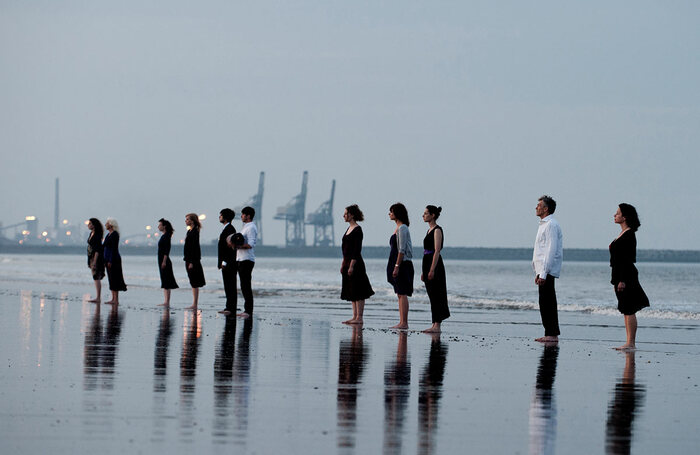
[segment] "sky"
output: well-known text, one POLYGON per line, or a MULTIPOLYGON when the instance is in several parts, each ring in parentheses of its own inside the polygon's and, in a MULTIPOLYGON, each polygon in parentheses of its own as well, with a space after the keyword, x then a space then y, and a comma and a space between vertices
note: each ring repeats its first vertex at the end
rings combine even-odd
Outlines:
POLYGON ((399 200, 408 207, 414 244, 419 245, 426 229, 420 217, 426 204, 441 205, 446 246, 531 247, 538 225, 534 210, 538 197, 548 193, 559 203, 555 215, 563 228, 565 248, 605 248, 620 230, 612 221, 618 202, 635 204, 643 224, 637 236, 640 249, 700 249, 700 180, 700 1, 618 1, 329 1, 20 1, 0 0, 0 222, 7 226, 34 214, 42 227, 53 225, 54 178, 61 181, 61 217, 73 221, 112 216, 119 221, 123 235, 141 232, 162 217, 172 220, 177 234, 184 235, 184 215, 189 212, 205 213, 203 242, 219 234, 218 210, 240 205, 256 192, 259 172, 267 173, 262 215, 266 244, 284 244, 284 222, 271 219, 275 211, 299 192, 303 170, 309 172, 307 211, 314 210, 328 198, 332 179, 336 179, 336 244, 344 232, 343 207, 356 202, 364 212, 364 245, 385 245, 395 226, 388 218, 388 207, 399 200))

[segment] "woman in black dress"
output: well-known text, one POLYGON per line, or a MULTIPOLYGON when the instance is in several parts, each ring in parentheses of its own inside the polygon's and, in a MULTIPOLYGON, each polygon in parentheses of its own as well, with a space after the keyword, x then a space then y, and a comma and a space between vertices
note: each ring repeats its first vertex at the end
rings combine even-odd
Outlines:
POLYGON ((447 290, 445 270, 441 254, 444 243, 443 230, 436 222, 440 215, 443 208, 428 204, 423 214, 423 220, 429 224, 429 229, 423 241, 424 252, 423 252, 421 280, 425 283, 426 290, 431 304, 432 326, 424 331, 424 333, 439 333, 442 320, 450 317, 447 298, 447 290))
POLYGON ((103 245, 104 253, 104 259, 106 267, 110 289, 112 296, 111 300, 105 303, 117 305, 119 303, 118 296, 119 291, 126 291, 127 289, 123 276, 121 258, 118 248, 119 244, 119 227, 117 221, 112 218, 108 218, 105 223, 105 227, 108 233, 104 239, 103 245))
POLYGON ((344 324, 362 324, 365 300, 374 294, 373 290, 367 275, 365 265, 361 253, 363 236, 362 229, 357 223, 364 220, 363 214, 357 204, 346 207, 344 214, 344 220, 350 224, 342 239, 342 245, 343 259, 341 267, 342 282, 341 299, 352 302, 353 318, 344 322, 344 324))
POLYGON ((396 223, 396 228, 393 234, 390 238, 390 254, 387 266, 387 281, 391 283, 398 298, 399 311, 400 319, 399 323, 391 328, 398 329, 408 329, 408 316, 409 306, 408 297, 412 295, 413 290, 414 270, 412 262, 412 246, 409 229, 409 221, 406 207, 401 203, 395 203, 390 208, 389 215, 390 219, 396 223))
POLYGON ((190 213, 186 215, 185 221, 188 229, 186 236, 184 247, 184 259, 189 280, 192 288, 193 296, 193 304, 186 309, 197 310, 199 292, 199 288, 205 286, 206 283, 201 262, 201 252, 199 238, 199 233, 201 228, 201 224, 196 213, 190 213))
POLYGON ((161 287, 164 291, 164 303, 158 305, 168 307, 170 302, 171 290, 178 288, 173 272, 172 263, 169 257, 171 248, 171 240, 174 230, 171 223, 162 217, 159 221, 158 228, 161 233, 161 237, 158 243, 158 261, 161 283, 161 287))
POLYGON ((87 225, 91 232, 87 242, 88 243, 87 252, 87 262, 88 266, 91 270, 96 290, 96 297, 88 302, 97 303, 101 303, 101 281, 105 275, 105 270, 103 249, 102 242, 104 232, 104 228, 99 220, 95 218, 90 218, 87 225))
POLYGON ((625 344, 614 349, 620 350, 634 350, 636 337, 637 325, 636 312, 649 305, 649 301, 638 280, 638 272, 634 264, 636 260, 636 238, 635 233, 641 225, 636 209, 631 204, 620 203, 614 217, 614 222, 620 225, 622 231, 615 240, 609 246, 612 275, 611 284, 613 285, 618 302, 618 310, 624 315, 627 340, 625 344))

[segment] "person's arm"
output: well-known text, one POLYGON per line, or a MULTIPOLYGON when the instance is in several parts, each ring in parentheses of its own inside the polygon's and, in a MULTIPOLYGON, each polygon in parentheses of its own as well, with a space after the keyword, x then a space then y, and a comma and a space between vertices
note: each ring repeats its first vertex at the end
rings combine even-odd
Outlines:
POLYGON ((399 270, 404 258, 408 240, 405 235, 401 235, 401 232, 405 225, 401 225, 397 231, 397 243, 398 253, 397 258, 392 275, 395 279, 398 275, 399 270))
POLYGON ((161 265, 161 269, 165 269, 166 268, 169 255, 171 247, 171 239, 168 235, 163 241, 163 252, 164 254, 163 259, 161 265))
POLYGON ((243 249, 253 249, 256 243, 257 233, 257 229, 255 228, 251 228, 246 234, 245 236, 246 242, 238 248, 243 249))
POLYGON ((560 242, 560 237, 557 232, 552 223, 551 222, 547 224, 545 231, 546 240, 544 253, 543 270, 540 278, 546 280, 547 276, 551 273, 557 252, 561 249, 560 242))
POLYGON ((435 245, 434 246, 435 250, 434 251, 432 263, 429 272, 428 276, 428 280, 433 280, 436 267, 439 260, 442 244, 442 230, 436 228, 434 231, 434 241, 435 245))
POLYGON ((621 259, 619 269, 620 267, 620 276, 619 274, 620 281, 617 285, 617 291, 623 291, 626 287, 626 283, 633 279, 632 275, 633 265, 636 260, 636 237, 628 234, 624 234, 618 241, 622 241, 620 251, 621 259))

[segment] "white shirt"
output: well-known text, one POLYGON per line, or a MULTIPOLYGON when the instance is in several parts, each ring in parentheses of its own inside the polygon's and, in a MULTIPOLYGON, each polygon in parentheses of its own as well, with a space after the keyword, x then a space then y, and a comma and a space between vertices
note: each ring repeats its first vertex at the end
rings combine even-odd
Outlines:
POLYGON ((551 215, 539 220, 539 226, 534 247, 532 264, 536 275, 545 280, 548 274, 558 278, 560 275, 563 258, 563 251, 562 232, 559 224, 551 215))
POLYGON ((237 249, 237 262, 244 261, 251 261, 255 262, 255 258, 254 249, 256 243, 257 235, 257 228, 254 222, 250 222, 244 224, 240 232, 243 236, 245 240, 245 244, 251 245, 251 249, 237 249))

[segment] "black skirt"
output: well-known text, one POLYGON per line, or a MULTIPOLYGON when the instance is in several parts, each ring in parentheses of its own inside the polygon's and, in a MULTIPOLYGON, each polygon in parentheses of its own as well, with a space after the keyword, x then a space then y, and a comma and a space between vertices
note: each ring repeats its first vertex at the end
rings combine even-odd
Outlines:
POLYGON ((166 260, 166 264, 165 268, 161 268, 164 256, 158 256, 158 267, 160 274, 161 288, 166 289, 176 289, 179 287, 175 279, 171 260, 169 258, 166 260))
POLYGON ((357 301, 364 300, 374 295, 374 292, 366 272, 366 268, 363 259, 356 260, 356 262, 351 276, 347 274, 347 270, 344 270, 342 274, 342 280, 341 299, 348 301, 357 301))
POLYGON ((632 315, 644 308, 650 306, 648 298, 638 281, 633 281, 626 283, 625 289, 619 292, 615 286, 615 292, 618 302, 618 310, 624 315, 632 315))
POLYGON ((422 262, 422 272, 427 294, 429 298, 431 306, 432 320, 433 323, 438 323, 450 317, 450 313, 448 307, 446 277, 444 265, 441 255, 438 259, 433 279, 429 281, 428 276, 433 259, 434 253, 424 254, 422 262))
POLYGON ((123 275, 121 260, 117 259, 107 266, 107 274, 109 283, 109 287, 111 291, 127 291, 127 287, 124 280, 123 275))
POLYGON ((198 288, 202 287, 206 285, 203 269, 200 261, 197 261, 190 263, 194 266, 190 269, 186 264, 186 269, 190 284, 192 288, 198 288))

